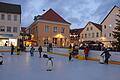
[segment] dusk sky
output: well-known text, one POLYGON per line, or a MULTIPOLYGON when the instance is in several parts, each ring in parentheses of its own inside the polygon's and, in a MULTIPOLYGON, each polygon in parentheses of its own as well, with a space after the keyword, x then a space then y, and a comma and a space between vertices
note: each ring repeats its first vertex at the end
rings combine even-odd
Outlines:
POLYGON ((34 16, 41 15, 44 13, 43 10, 44 8, 46 11, 51 8, 61 16, 67 21, 71 23, 72 24, 70 28, 81 28, 85 26, 88 21, 92 21, 96 23, 100 23, 111 9, 114 5, 116 5, 120 7, 120 0, 0 0, 0 2, 4 2, 16 4, 20 4, 22 9, 22 21, 21 25, 22 27, 26 27, 30 25, 33 21, 34 16))

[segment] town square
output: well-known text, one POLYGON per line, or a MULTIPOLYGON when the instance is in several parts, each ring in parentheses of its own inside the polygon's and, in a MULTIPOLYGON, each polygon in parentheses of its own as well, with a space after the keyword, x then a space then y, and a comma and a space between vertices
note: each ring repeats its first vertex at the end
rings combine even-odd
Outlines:
POLYGON ((0 0, 0 80, 39 80, 80 80, 78 79, 85 80, 120 80, 120 0, 105 0, 107 1, 101 0, 65 0, 67 1, 59 0, 0 0))

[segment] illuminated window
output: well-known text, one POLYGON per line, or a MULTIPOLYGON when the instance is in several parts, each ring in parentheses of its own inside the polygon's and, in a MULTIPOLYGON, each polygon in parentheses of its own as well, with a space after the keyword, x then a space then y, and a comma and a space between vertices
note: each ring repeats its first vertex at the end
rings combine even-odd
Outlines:
POLYGON ((57 26, 56 28, 55 26, 53 29, 54 32, 57 32, 58 30, 57 26))
POLYGON ((4 26, 0 26, 0 30, 1 32, 5 32, 5 27, 4 26))

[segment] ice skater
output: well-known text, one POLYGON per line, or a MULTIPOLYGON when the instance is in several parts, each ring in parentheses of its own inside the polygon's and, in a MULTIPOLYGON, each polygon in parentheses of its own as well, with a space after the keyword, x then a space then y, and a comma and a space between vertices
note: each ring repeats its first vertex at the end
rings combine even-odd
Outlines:
POLYGON ((103 56, 105 53, 105 59, 104 63, 108 64, 108 61, 111 55, 107 49, 103 50, 105 51, 99 56, 103 56))
POLYGON ((47 63, 47 71, 52 71, 53 67, 53 60, 52 62, 53 57, 49 57, 47 63))
POLYGON ((39 55, 40 59, 41 57, 42 47, 40 46, 39 46, 38 50, 39 52, 40 57, 39 55))
POLYGON ((11 55, 13 55, 14 49, 14 45, 12 43, 11 45, 11 55))
POLYGON ((69 50, 69 61, 72 61, 72 50, 69 50))
POLYGON ((31 57, 32 56, 34 56, 34 52, 35 48, 32 46, 30 50, 31 57))

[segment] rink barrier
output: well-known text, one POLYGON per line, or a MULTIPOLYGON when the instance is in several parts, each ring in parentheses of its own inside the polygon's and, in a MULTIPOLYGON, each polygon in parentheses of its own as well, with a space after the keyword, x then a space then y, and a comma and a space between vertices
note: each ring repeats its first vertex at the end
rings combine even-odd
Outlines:
MULTIPOLYGON (((68 49, 64 48, 54 48, 52 53, 49 54, 54 54, 64 56, 69 56, 69 52, 68 49)), ((110 63, 116 64, 120 64, 120 52, 112 52, 110 51, 111 56, 110 61, 110 63)), ((97 51, 91 50, 90 49, 89 56, 88 60, 99 61, 99 58, 100 54, 104 51, 97 51)), ((11 47, 4 46, 0 46, 0 52, 10 52, 11 48, 11 47)), ((84 59, 84 54, 83 50, 79 50, 80 58, 77 59, 82 60, 84 59)), ((45 47, 41 48, 43 49, 43 52, 47 52, 47 48, 45 47)), ((29 52, 31 47, 26 47, 26 51, 29 52)), ((38 52, 38 47, 34 47, 36 52, 37 50, 38 52)))

